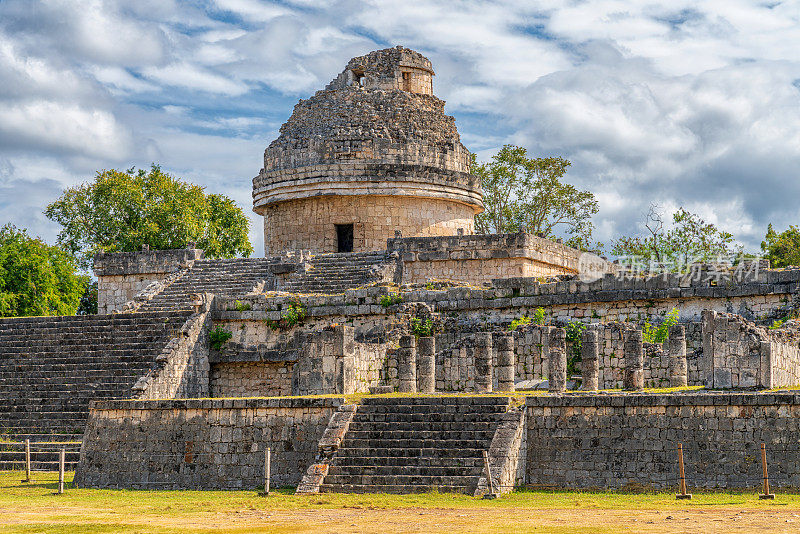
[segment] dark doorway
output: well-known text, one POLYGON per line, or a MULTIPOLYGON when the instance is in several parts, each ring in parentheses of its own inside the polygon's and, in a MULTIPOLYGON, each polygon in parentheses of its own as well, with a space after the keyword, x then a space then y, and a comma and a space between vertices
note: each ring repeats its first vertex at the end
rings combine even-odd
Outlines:
POLYGON ((337 252, 342 253, 353 252, 353 224, 337 224, 336 226, 337 240, 337 252))

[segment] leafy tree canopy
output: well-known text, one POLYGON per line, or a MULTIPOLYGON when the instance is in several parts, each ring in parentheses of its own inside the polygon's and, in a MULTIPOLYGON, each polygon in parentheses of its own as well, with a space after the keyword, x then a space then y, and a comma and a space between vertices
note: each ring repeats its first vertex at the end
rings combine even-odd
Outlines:
POLYGON ((735 248, 733 235, 720 229, 681 207, 672 215, 672 225, 665 229, 664 214, 657 206, 652 205, 646 217, 645 227, 648 233, 644 236, 624 236, 612 242, 612 254, 619 256, 634 256, 642 259, 682 266, 698 261, 711 261, 721 257, 728 257, 740 251, 735 248))
POLYGON ((765 239, 761 244, 761 248, 772 267, 784 267, 792 265, 796 266, 800 265, 800 228, 793 225, 783 232, 779 234, 775 232, 771 224, 769 224, 765 239))
POLYGON ((0 229, 0 317, 23 316, 70 315, 75 313, 90 281, 89 277, 78 272, 76 261, 73 256, 60 247, 48 245, 40 239, 28 236, 25 230, 19 230, 8 223, 0 229))
POLYGON ((476 216, 476 230, 480 233, 510 233, 524 231, 540 235, 549 239, 555 239, 557 229, 569 236, 567 244, 585 250, 597 247, 592 242, 593 225, 590 218, 598 212, 598 203, 590 191, 581 191, 562 180, 571 162, 559 157, 528 158, 526 148, 507 144, 488 162, 478 162, 474 153, 472 169, 481 179, 483 190, 485 211, 476 216))
POLYGON ((47 206, 45 215, 63 226, 57 241, 78 257, 81 265, 86 268, 90 267, 93 255, 99 252, 137 251, 145 244, 154 249, 185 248, 190 241, 205 250, 206 256, 212 258, 250 255, 253 251, 248 235, 249 223, 241 208, 229 198, 220 194, 206 194, 201 187, 180 180, 162 171, 159 166, 153 165, 150 171, 130 169, 124 172, 113 170, 98 172, 94 180, 66 190, 59 199, 47 206))

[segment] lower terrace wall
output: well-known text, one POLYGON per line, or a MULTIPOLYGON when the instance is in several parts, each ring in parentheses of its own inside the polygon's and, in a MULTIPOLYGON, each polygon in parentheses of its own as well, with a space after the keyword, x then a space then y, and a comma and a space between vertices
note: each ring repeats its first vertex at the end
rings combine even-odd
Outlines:
POLYGON ((339 398, 250 399, 189 399, 158 401, 97 401, 92 404, 74 482, 80 487, 155 489, 252 489, 263 485, 265 447, 271 447, 271 484, 275 486, 296 485, 317 455, 317 444, 334 412, 344 401, 339 398))
POLYGON ((533 486, 564 489, 677 488, 678 459, 677 448, 679 442, 683 447, 688 488, 757 489, 761 481, 760 444, 766 443, 771 485, 776 488, 800 488, 800 446, 796 440, 800 429, 800 393, 683 393, 666 395, 640 394, 576 394, 527 398, 527 444, 526 483, 533 486))

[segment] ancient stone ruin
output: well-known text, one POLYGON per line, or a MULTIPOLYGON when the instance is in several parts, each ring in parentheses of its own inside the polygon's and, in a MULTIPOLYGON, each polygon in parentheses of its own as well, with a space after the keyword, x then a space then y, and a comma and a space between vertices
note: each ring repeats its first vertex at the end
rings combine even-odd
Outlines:
POLYGON ((262 484, 265 449, 272 449, 272 484, 297 486, 298 492, 409 492, 433 489, 477 494, 506 492, 522 484, 561 488, 673 487, 678 443, 682 445, 693 486, 743 489, 761 476, 756 451, 762 442, 771 447, 773 487, 800 487, 799 394, 785 389, 800 385, 800 332, 792 320, 777 328, 767 327, 800 307, 800 269, 774 270, 756 260, 729 266, 695 265, 689 274, 634 275, 598 257, 589 258, 597 276, 578 276, 587 258, 578 250, 528 234, 475 235, 472 217, 482 209, 481 189, 454 123, 434 93, 432 64, 419 53, 398 46, 354 58, 327 87, 300 103, 265 152, 264 167, 253 181, 253 209, 264 217, 266 257, 250 259, 207 259, 196 249, 99 254, 95 259, 100 312, 99 316, 0 319, 0 431, 17 439, 83 439, 75 482, 85 487, 180 488, 254 488, 262 484), (643 324, 659 325, 673 308, 680 316, 663 343, 651 343, 643 324))

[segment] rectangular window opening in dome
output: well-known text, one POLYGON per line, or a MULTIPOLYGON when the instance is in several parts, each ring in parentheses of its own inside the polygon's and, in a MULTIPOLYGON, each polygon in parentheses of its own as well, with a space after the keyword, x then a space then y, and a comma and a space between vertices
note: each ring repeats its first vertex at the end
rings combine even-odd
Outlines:
POLYGON ((354 231, 353 233, 354 225, 352 224, 336 224, 337 244, 337 253, 344 253, 353 252, 353 241, 354 231))
POLYGON ((409 92, 411 91, 411 73, 407 72, 403 72, 402 75, 403 86, 402 89, 409 92))

